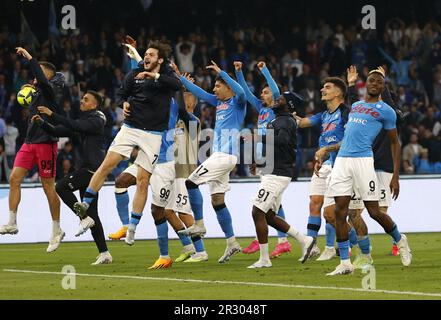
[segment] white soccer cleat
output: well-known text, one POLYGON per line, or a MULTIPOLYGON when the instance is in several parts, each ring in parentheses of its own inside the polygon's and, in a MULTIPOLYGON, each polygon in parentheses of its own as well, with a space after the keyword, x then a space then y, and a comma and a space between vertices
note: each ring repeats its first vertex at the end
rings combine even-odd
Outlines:
POLYGON ((231 256, 238 253, 242 251, 242 249, 237 241, 231 245, 227 245, 227 247, 223 255, 223 256, 220 257, 218 261, 220 263, 224 263, 228 261, 229 261, 231 256))
POLYGON ((3 235, 7 234, 14 235, 18 233, 18 229, 16 224, 8 224, 0 227, 0 234, 3 235))
POLYGON ((300 243, 302 248, 302 255, 300 259, 297 261, 300 261, 302 264, 305 263, 308 258, 309 257, 312 250, 316 243, 316 239, 310 236, 305 236, 305 239, 300 243))
POLYGON ((80 228, 76 235, 75 236, 77 237, 83 234, 88 230, 94 226, 95 225, 95 221, 90 217, 86 217, 85 219, 81 220, 80 224, 80 228))
POLYGON ((246 268, 250 269, 263 268, 268 268, 272 267, 272 264, 270 260, 265 261, 259 260, 258 261, 251 265, 246 268))
POLYGON ((206 251, 202 251, 204 252, 198 252, 192 255, 191 257, 184 261, 184 263, 192 263, 208 261, 208 255, 206 251))
POLYGON ((113 261, 113 259, 109 252, 107 251, 108 252, 101 253, 97 256, 97 260, 93 263, 91 265, 109 264, 111 264, 113 261))
POLYGON ((353 274, 354 270, 354 269, 353 265, 349 262, 347 263, 340 263, 333 272, 326 274, 328 276, 342 275, 346 275, 353 274))
POLYGON ((126 235, 125 239, 125 243, 131 246, 133 246, 135 242, 135 233, 136 229, 133 226, 129 225, 126 235))
POLYGON ((316 243, 315 243, 309 255, 308 259, 311 259, 320 255, 321 251, 319 247, 318 247, 316 243))
POLYGON ((408 266, 410 265, 412 260, 412 256, 411 249, 410 249, 406 235, 402 234, 401 235, 401 239, 397 244, 399 251, 400 256, 402 263, 404 266, 408 266))
POLYGON ((336 251, 335 247, 330 248, 328 247, 327 246, 320 256, 316 261, 327 261, 333 259, 335 256, 336 258, 336 251))
POLYGON ((192 237, 198 236, 203 237, 206 233, 206 229, 204 225, 200 225, 194 224, 193 225, 189 227, 186 229, 178 231, 178 233, 182 235, 186 235, 192 237))
POLYGON ((49 253, 53 252, 58 249, 59 246, 61 242, 65 236, 65 232, 63 230, 59 229, 58 233, 52 236, 49 242, 49 244, 46 251, 49 253))

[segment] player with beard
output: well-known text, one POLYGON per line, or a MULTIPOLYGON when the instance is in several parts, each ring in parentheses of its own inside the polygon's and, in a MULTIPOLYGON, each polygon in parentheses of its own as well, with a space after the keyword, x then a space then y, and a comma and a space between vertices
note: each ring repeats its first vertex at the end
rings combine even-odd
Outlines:
POLYGON ((167 61, 172 49, 168 44, 157 41, 151 41, 144 55, 144 65, 139 68, 128 73, 116 94, 117 98, 117 104, 124 109, 125 119, 122 128, 113 141, 103 162, 93 176, 84 196, 83 203, 76 203, 76 212, 83 219, 80 232, 84 232, 93 225, 93 219, 86 219, 89 206, 94 200, 109 173, 124 159, 129 158, 134 146, 139 146, 138 156, 135 162, 138 166, 136 191, 133 203, 130 224, 126 239, 134 236, 134 230, 130 226, 136 226, 139 222, 143 212, 147 198, 147 191, 150 179, 159 155, 162 135, 167 129, 170 110, 170 102, 174 93, 181 88, 182 84, 174 72, 168 65, 167 61))

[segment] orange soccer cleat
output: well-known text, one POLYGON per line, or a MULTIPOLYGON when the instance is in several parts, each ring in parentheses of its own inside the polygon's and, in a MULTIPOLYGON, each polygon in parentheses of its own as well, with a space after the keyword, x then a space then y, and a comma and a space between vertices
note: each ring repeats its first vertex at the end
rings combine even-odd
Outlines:
POLYGON ((114 240, 120 240, 126 237, 126 235, 128 228, 127 226, 122 226, 117 232, 113 233, 112 233, 108 235, 109 239, 114 240))
POLYGON ((171 258, 165 259, 167 258, 158 258, 154 264, 150 267, 147 269, 166 269, 171 267, 173 263, 173 261, 171 258))

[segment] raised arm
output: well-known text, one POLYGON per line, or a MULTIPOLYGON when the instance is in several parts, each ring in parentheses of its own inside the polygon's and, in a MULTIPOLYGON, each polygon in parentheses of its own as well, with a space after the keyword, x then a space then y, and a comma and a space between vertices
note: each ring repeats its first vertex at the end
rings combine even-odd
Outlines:
POLYGON ((242 62, 236 61, 234 63, 236 77, 239 83, 243 89, 245 94, 246 99, 259 113, 262 106, 262 101, 259 99, 252 93, 247 84, 242 71, 242 62))
POLYGON ((268 85, 273 95, 274 100, 278 100, 280 98, 281 94, 278 87, 269 70, 264 62, 259 62, 258 65, 259 68, 265 78, 268 85))
POLYGON ((21 47, 17 47, 16 50, 17 54, 21 55, 22 56, 28 60, 30 64, 31 70, 37 81, 37 82, 42 90, 44 91, 44 95, 50 97, 54 98, 54 92, 52 87, 49 81, 43 72, 43 71, 37 60, 31 56, 27 50, 21 47))
POLYGON ((244 90, 241 85, 231 78, 225 71, 221 71, 219 74, 220 77, 224 80, 233 91, 236 95, 237 99, 241 101, 241 102, 245 102, 246 100, 245 94, 244 90))
POLYGON ((350 66, 347 70, 348 91, 347 98, 348 104, 351 105, 359 100, 358 97, 355 86, 358 76, 357 68, 354 66, 350 66))
POLYGON ((225 71, 221 70, 219 66, 213 61, 210 62, 213 63, 205 68, 212 70, 213 70, 223 79, 236 95, 236 98, 241 102, 245 103, 246 99, 244 90, 241 85, 231 78, 225 71))
POLYGON ((183 76, 181 74, 180 79, 185 88, 198 98, 205 101, 211 105, 213 106, 217 106, 218 102, 216 96, 208 93, 207 92, 196 85, 192 83, 183 76))

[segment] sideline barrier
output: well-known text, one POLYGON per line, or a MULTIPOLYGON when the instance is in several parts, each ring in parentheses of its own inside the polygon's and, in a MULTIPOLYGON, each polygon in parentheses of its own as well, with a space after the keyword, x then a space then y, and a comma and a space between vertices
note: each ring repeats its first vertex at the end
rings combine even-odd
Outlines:
MULTIPOLYGON (((400 195, 397 202, 393 202, 389 212, 401 232, 441 232, 441 207, 438 200, 441 195, 441 177, 437 176, 423 176, 400 179, 400 195)), ((43 190, 40 185, 30 185, 22 188, 22 201, 19 208, 18 217, 19 234, 13 236, 9 235, 0 236, 0 243, 24 243, 47 242, 51 232, 52 224, 46 199, 43 190)), ((251 179, 231 182, 231 189, 226 196, 226 203, 232 215, 234 230, 237 237, 255 237, 255 231, 251 213, 251 200, 258 188, 258 181, 251 179)), ((306 228, 309 211, 309 178, 291 183, 285 192, 282 203, 285 211, 287 221, 298 230, 306 233, 306 228)), ((107 185, 100 191, 99 202, 99 210, 104 229, 106 235, 117 230, 121 226, 116 208, 113 185, 107 185)), ((78 218, 62 203, 61 214, 61 225, 66 234, 65 241, 86 241, 93 240, 89 232, 77 238, 74 235, 78 228, 78 218)), ((207 186, 200 186, 204 199, 204 219, 207 229, 207 237, 224 237, 223 233, 217 221, 215 213, 212 207, 207 186)), ((136 239, 156 239, 156 232, 150 212, 150 195, 142 219, 137 229, 136 239)), ((0 189, 0 224, 6 223, 8 219, 8 187, 3 185, 0 189)), ((384 233, 383 229, 364 212, 363 216, 368 226, 370 233, 384 233)), ((169 225, 169 238, 176 239, 177 235, 169 225)), ((133 187, 128 190, 132 201, 135 188, 133 187)), ((322 226, 319 234, 323 234, 325 229, 325 223, 322 219, 322 226)), ((270 227, 270 235, 276 235, 275 231, 270 227)))

